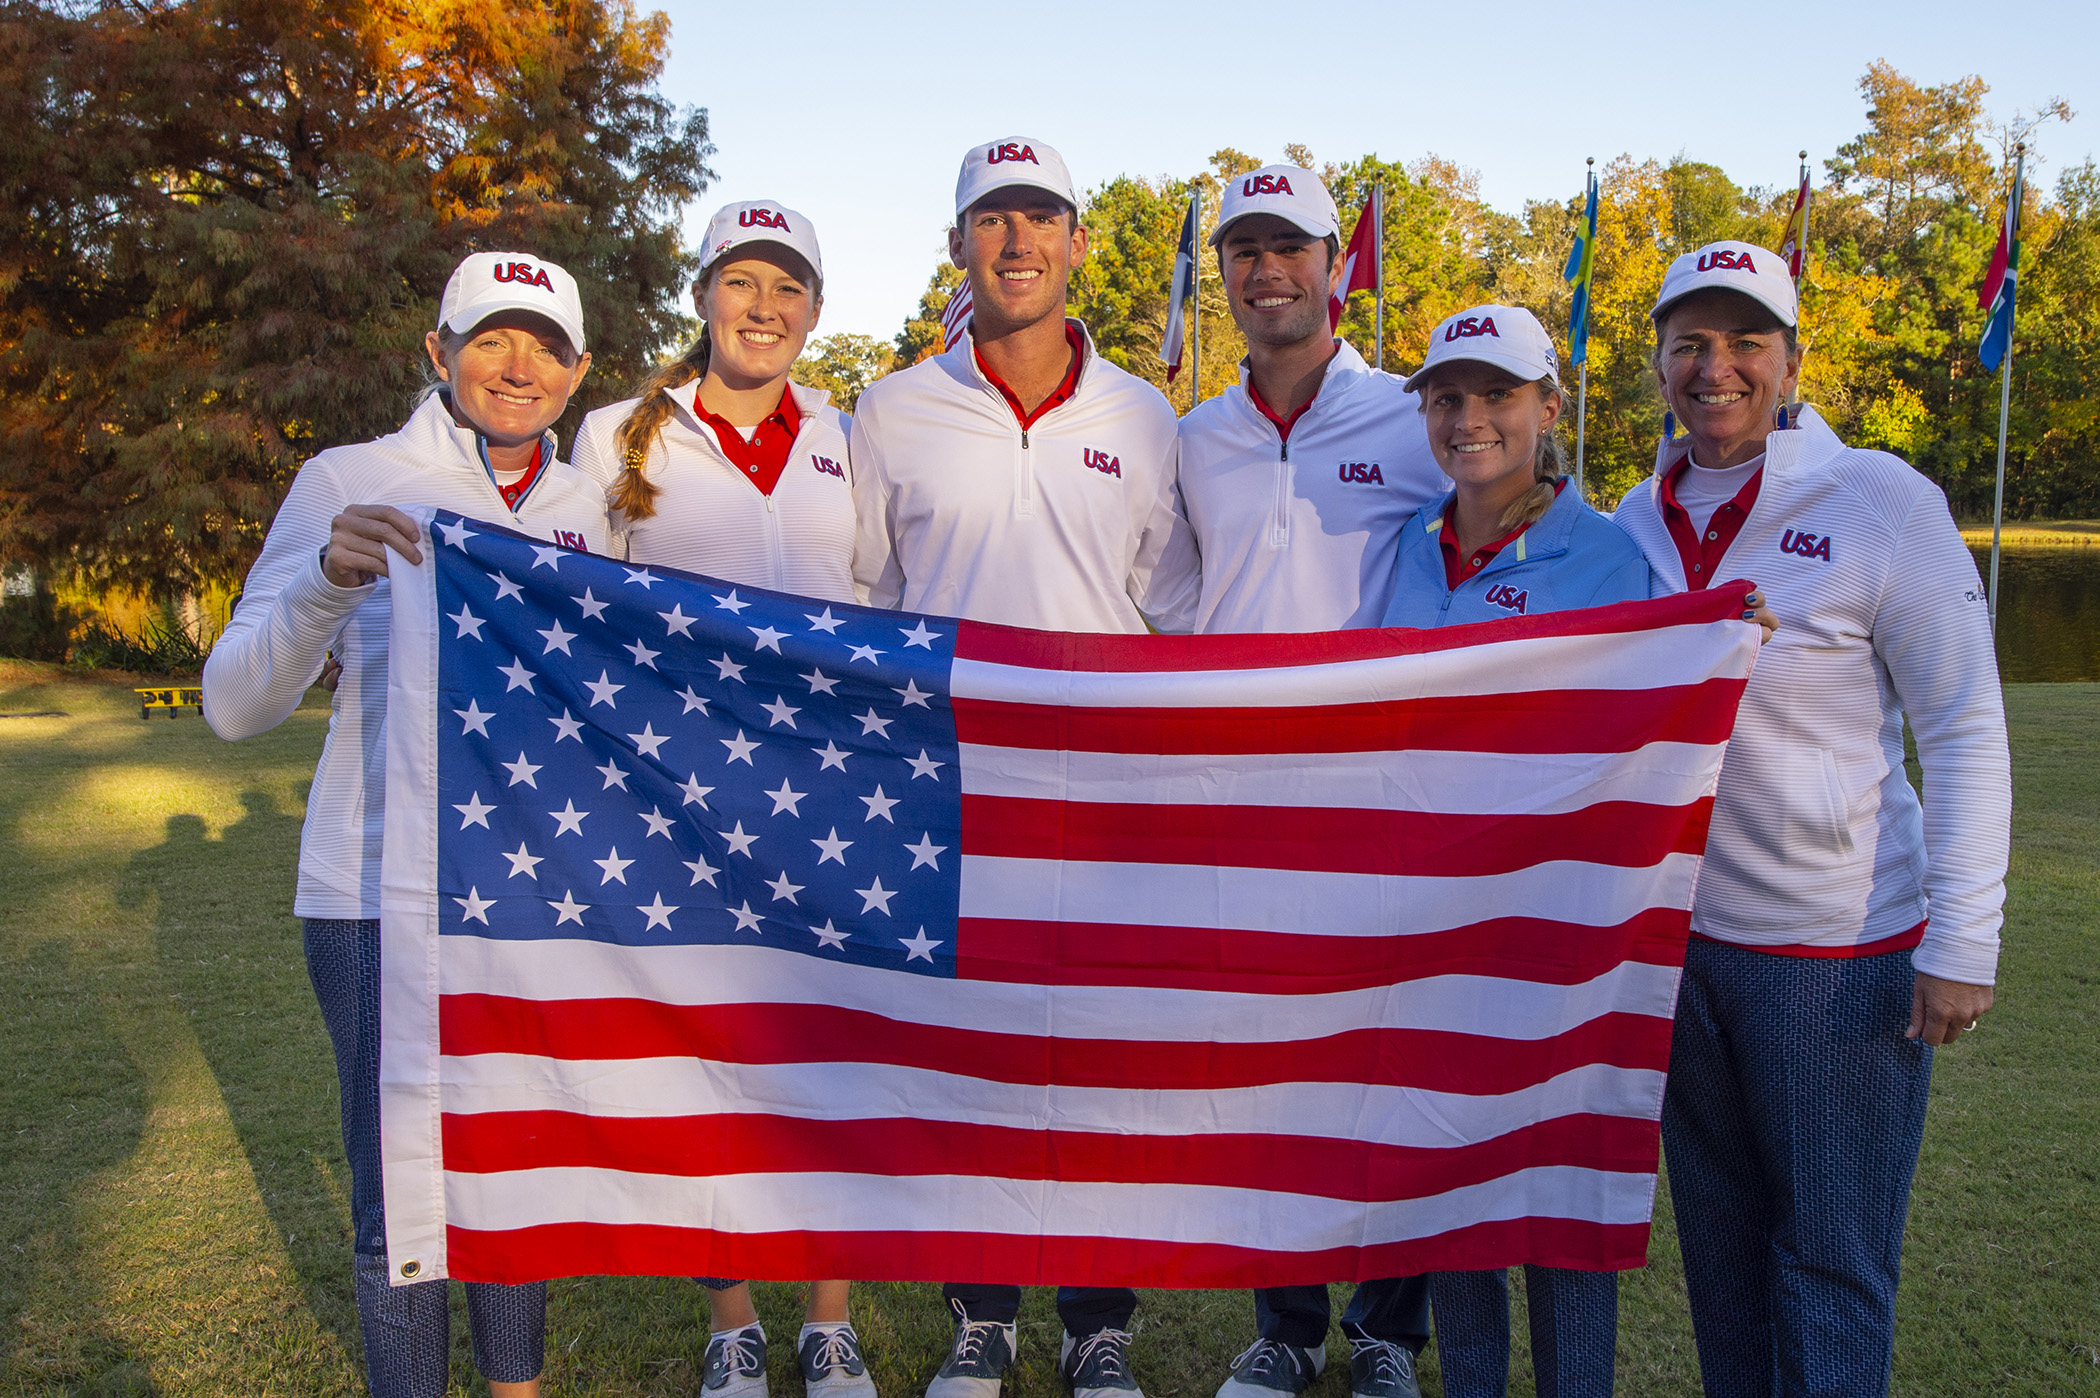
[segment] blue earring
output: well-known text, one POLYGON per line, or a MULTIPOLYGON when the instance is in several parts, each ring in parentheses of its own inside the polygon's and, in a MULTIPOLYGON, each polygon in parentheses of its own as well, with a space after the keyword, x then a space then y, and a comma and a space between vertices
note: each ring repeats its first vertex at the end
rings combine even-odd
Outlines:
POLYGON ((1675 429, 1674 412, 1666 411, 1663 425, 1662 436, 1664 441, 1668 442, 1674 439, 1675 429))

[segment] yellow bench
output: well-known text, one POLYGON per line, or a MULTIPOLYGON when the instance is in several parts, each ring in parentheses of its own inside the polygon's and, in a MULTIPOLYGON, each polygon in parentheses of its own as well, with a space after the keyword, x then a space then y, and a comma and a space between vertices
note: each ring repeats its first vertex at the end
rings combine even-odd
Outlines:
POLYGON ((178 717, 183 708, 195 707, 201 717, 202 709, 202 689, 196 686, 136 687, 134 692, 140 696, 140 712, 142 720, 149 720, 153 710, 165 709, 172 719, 178 717))

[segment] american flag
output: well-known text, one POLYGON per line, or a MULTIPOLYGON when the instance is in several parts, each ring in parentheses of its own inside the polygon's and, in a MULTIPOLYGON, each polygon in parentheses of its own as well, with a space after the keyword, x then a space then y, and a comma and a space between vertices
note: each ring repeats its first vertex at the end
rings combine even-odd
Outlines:
POLYGON ((1731 590, 1438 632, 1186 638, 1056 635, 819 602, 590 556, 438 512, 424 565, 394 568, 386 826, 383 1117, 389 1245, 395 1277, 503 1280, 597 1273, 1247 1286, 1531 1262, 1622 1269, 1645 1258, 1671 1015, 1718 762, 1756 646, 1731 590))

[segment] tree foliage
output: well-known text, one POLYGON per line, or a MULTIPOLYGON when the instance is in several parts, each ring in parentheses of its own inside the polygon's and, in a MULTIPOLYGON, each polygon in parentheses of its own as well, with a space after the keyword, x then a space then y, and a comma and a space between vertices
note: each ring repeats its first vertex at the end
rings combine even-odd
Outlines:
POLYGON ((675 299, 692 263, 677 239, 676 213, 709 180, 706 113, 674 110, 655 89, 669 31, 664 16, 637 17, 627 0, 548 0, 523 8, 469 0, 180 0, 89 7, 60 0, 6 0, 0 7, 0 116, 11 135, 0 157, 0 548, 6 562, 72 562, 104 577, 175 588, 242 570, 298 463, 318 449, 391 431, 421 385, 420 344, 451 266, 467 251, 512 248, 566 265, 583 286, 596 402, 620 391, 684 325, 675 299))

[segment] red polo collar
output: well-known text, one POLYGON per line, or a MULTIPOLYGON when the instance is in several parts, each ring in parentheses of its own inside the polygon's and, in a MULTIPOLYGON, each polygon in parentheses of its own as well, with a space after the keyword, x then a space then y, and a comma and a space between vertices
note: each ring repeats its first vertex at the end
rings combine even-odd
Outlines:
POLYGON ((712 427, 724 456, 743 473, 743 477, 762 493, 770 497, 783 474, 799 430, 801 416, 790 387, 784 386, 779 406, 761 422, 748 440, 740 429, 702 406, 697 389, 692 403, 696 418, 712 427))
POLYGON ((1676 497, 1675 483, 1692 464, 1689 451, 1678 464, 1668 469, 1658 481, 1658 497, 1664 522, 1680 557, 1688 590, 1702 590, 1714 580, 1719 563, 1740 532, 1760 492, 1764 467, 1759 468, 1732 499, 1717 508, 1701 535, 1676 497))
POLYGON ((1084 364, 1085 342, 1077 328, 1067 320, 1064 329, 1072 354, 1066 374, 1056 389, 1031 412, 1024 410, 1020 399, 986 362, 972 340, 972 352, 980 372, 1004 397, 1024 432, 1048 412, 1070 399, 1075 394, 1084 364))

